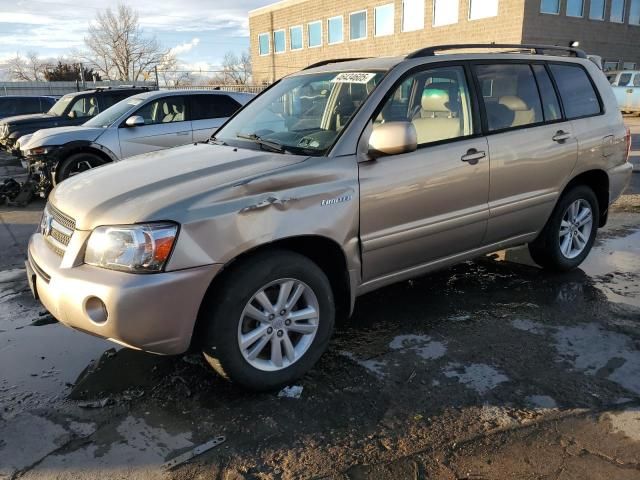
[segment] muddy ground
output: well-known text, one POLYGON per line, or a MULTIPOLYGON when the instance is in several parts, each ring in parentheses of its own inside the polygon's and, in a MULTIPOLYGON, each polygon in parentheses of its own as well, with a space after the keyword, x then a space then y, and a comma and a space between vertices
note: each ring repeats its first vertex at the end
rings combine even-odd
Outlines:
MULTIPOLYGON (((316 367, 296 385, 303 388, 299 399, 243 392, 214 375, 198 354, 176 357, 160 357, 121 348, 54 323, 29 294, 22 263, 26 240, 37 224, 43 202, 34 202, 27 210, 1 208, 0 220, 0 479, 87 479, 91 478, 258 479, 322 478, 337 479, 640 479, 640 173, 636 173, 627 193, 616 206, 591 255, 579 271, 553 276, 533 266, 522 249, 508 250, 359 298, 354 318, 339 323, 329 350, 316 367), (163 468, 163 463, 223 435, 226 441, 174 469, 163 468)), ((20 173, 11 160, 0 158, 0 175, 20 173)), ((640 121, 630 118, 630 122, 640 134, 640 121)))

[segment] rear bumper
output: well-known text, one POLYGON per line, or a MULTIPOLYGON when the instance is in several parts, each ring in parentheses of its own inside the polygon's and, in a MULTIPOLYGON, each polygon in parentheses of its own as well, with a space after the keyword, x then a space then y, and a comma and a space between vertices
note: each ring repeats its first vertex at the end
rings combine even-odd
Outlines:
POLYGON ((622 194, 630 182, 633 169, 633 164, 627 162, 623 164, 612 168, 608 170, 609 184, 609 203, 610 205, 616 201, 622 194))
POLYGON ((134 348, 161 354, 179 354, 185 352, 189 347, 201 302, 214 276, 220 269, 221 265, 211 265, 179 271, 154 274, 131 274, 82 265, 69 268, 60 268, 61 258, 48 247, 42 235, 34 234, 30 240, 28 250, 28 272, 35 276, 35 290, 40 301, 54 317, 67 326, 134 348))

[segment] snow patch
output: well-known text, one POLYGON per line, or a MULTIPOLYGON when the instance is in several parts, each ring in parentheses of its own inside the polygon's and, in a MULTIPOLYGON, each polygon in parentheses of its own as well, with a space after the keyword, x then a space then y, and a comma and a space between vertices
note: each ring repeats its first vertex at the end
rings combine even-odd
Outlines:
POLYGON ((397 336, 390 342, 389 347, 393 350, 404 350, 412 352, 426 360, 432 360, 440 358, 444 356, 446 352, 446 347, 444 343, 432 340, 431 337, 422 335, 409 334, 397 336))
POLYGON ((491 366, 486 364, 472 364, 465 366, 455 363, 451 363, 445 368, 444 375, 449 378, 457 378, 459 382, 481 394, 483 394, 493 389, 500 384, 509 381, 509 378, 491 366))

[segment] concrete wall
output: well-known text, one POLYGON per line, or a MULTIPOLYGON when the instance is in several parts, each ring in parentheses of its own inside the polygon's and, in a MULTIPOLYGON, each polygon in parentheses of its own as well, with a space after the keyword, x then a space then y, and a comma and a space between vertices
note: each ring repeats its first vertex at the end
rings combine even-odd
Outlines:
POLYGON ((497 17, 469 21, 469 0, 459 0, 459 20, 457 24, 433 27, 433 0, 425 0, 425 10, 424 29, 412 32, 402 32, 402 0, 287 0, 250 12, 251 51, 254 73, 254 83, 268 82, 299 70, 310 64, 327 59, 361 57, 403 55, 420 48, 436 44, 471 42, 519 43, 522 38, 522 26, 525 0, 501 0, 497 17), (394 36, 374 37, 374 7, 394 3, 395 7, 395 20, 394 36), (349 14, 363 9, 367 10, 367 38, 363 40, 349 41, 349 14), (343 26, 344 42, 334 45, 327 45, 327 19, 340 15, 344 17, 343 26), (307 48, 307 23, 322 20, 323 45, 317 48, 307 48), (290 51, 289 38, 289 27, 303 25, 303 50, 290 51), (283 27, 286 35, 286 53, 273 54, 273 32, 283 27), (266 32, 271 34, 271 55, 259 56, 258 35, 266 32))

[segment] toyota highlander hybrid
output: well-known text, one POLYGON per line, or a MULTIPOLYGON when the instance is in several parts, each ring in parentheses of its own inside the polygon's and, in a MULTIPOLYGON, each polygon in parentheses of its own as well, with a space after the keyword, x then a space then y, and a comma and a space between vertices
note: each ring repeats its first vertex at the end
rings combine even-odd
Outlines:
POLYGON ((237 113, 208 142, 166 150, 96 168, 62 182, 51 192, 39 231, 29 239, 27 269, 31 286, 45 307, 63 324, 131 347, 162 354, 177 354, 198 348, 217 372, 249 389, 272 389, 291 382, 312 367, 327 347, 336 317, 352 313, 357 295, 505 247, 527 244, 534 260, 545 269, 563 271, 577 268, 589 253, 599 227, 606 223, 609 207, 627 185, 633 168, 628 161, 630 139, 606 76, 579 49, 524 45, 470 45, 425 48, 402 58, 380 58, 322 63, 281 79, 237 113), (436 53, 480 47, 507 50, 496 53, 436 53))

